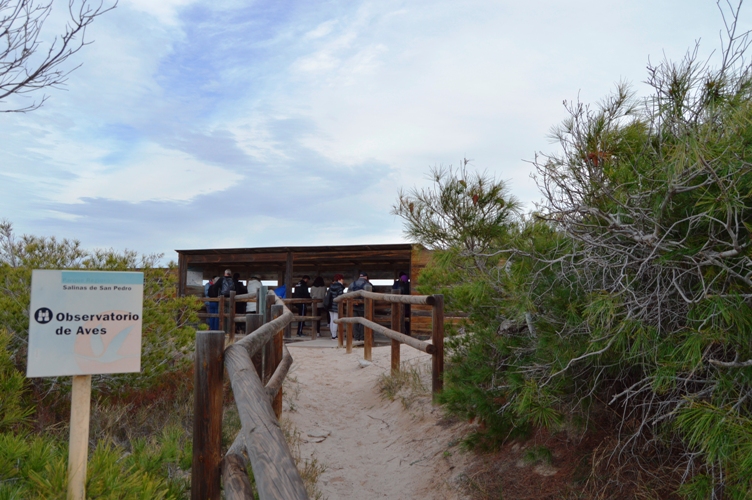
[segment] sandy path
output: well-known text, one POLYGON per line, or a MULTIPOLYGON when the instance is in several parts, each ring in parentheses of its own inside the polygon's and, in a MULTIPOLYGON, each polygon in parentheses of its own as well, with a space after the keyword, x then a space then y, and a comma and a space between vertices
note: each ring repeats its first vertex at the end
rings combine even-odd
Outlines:
MULTIPOLYGON (((361 367, 363 351, 357 348, 348 356, 343 349, 305 347, 290 343, 289 348, 294 360, 287 382, 283 417, 290 419, 303 437, 300 454, 304 458, 315 458, 327 468, 318 481, 319 488, 328 500, 385 498, 392 499, 464 499, 457 491, 457 476, 468 458, 455 446, 464 424, 443 420, 441 408, 431 405, 429 393, 417 398, 406 410, 401 401, 386 401, 378 395, 377 379, 390 368, 390 347, 373 348, 373 365, 361 367)), ((403 363, 422 364, 424 385, 430 389, 430 356, 403 345, 401 357, 403 363)))

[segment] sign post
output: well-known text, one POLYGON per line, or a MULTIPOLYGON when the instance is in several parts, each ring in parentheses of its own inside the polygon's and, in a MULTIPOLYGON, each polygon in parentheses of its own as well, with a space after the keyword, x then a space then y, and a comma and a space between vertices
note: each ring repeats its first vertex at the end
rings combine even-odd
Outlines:
POLYGON ((68 500, 85 500, 91 393, 91 374, 140 372, 143 295, 143 273, 137 272, 34 270, 32 276, 27 372, 28 377, 73 376, 68 471, 68 500))

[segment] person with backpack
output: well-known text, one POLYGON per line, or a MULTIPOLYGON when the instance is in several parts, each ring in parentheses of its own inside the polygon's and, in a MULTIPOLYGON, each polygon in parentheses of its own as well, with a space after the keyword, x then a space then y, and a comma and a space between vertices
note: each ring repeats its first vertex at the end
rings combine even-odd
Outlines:
POLYGON ((209 291, 210 297, 217 297, 220 295, 227 297, 229 297, 231 291, 235 291, 235 283, 232 276, 232 272, 230 269, 226 269, 223 277, 218 279, 210 288, 209 291))
POLYGON ((338 304, 333 301, 335 299, 344 293, 344 276, 338 273, 333 276, 333 281, 325 295, 323 304, 324 308, 328 310, 330 317, 329 324, 332 340, 336 340, 338 337, 338 325, 335 323, 338 318, 338 304))
MULTIPOLYGON (((356 281, 352 283, 348 290, 348 293, 360 290, 372 291, 372 284, 369 282, 367 272, 363 271, 359 271, 359 277, 356 281)), ((363 341, 364 339, 364 326, 356 322, 353 329, 353 336, 354 340, 363 341)), ((356 304, 353 308, 353 312, 354 316, 364 317, 365 309, 364 304, 356 304)))
MULTIPOLYGON (((229 297, 231 291, 235 291, 235 284, 232 277, 232 272, 230 269, 226 269, 223 277, 219 278, 209 289, 209 297, 217 297, 221 295, 229 297)), ((221 314, 225 314, 225 311, 217 311, 221 314)), ((217 330, 218 328, 219 318, 217 318, 217 330)))

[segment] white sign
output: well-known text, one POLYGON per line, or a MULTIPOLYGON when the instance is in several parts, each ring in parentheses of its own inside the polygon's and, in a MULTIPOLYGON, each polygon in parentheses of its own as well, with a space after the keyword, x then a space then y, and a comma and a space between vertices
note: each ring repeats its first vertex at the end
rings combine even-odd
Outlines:
POLYGON ((32 276, 27 373, 27 377, 37 377, 140 372, 143 294, 143 272, 34 270, 32 276))

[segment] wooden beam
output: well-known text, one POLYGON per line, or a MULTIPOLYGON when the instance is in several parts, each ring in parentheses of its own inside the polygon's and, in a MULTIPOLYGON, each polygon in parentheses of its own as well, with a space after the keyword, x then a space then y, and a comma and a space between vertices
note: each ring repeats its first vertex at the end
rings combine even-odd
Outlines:
POLYGON ((241 431, 251 463, 258 492, 261 499, 278 499, 307 500, 308 496, 268 397, 252 365, 246 349, 238 344, 232 344, 225 353, 225 365, 232 385, 233 393, 241 420, 241 431))
MULTIPOLYGON (((364 332, 364 359, 368 361, 372 360, 373 331, 374 330, 365 325, 364 332)), ((373 317, 373 305, 374 301, 370 297, 365 299, 364 309, 365 319, 372 323, 373 317)))
POLYGON ((382 334, 391 339, 395 339, 412 347, 432 355, 436 351, 436 347, 430 343, 419 340, 413 337, 408 336, 392 330, 376 323, 367 320, 361 317, 350 317, 348 318, 341 318, 336 321, 339 323, 348 325, 348 329, 355 323, 359 323, 370 328, 374 331, 382 334))
POLYGON ((221 436, 223 389, 223 356, 225 335, 223 331, 197 331, 194 371, 194 416, 193 439, 193 460, 191 472, 191 500, 220 500, 220 491, 221 436))
POLYGON ((443 390, 443 380, 444 362, 443 358, 444 350, 444 299, 443 295, 434 295, 435 301, 433 306, 432 323, 432 342, 437 352, 433 353, 432 368, 432 389, 434 396, 443 390))
MULTIPOLYGON (((400 371, 400 352, 401 346, 399 341, 395 339, 391 339, 391 372, 395 373, 400 371)), ((404 305, 397 303, 391 303, 391 329, 398 332, 403 332, 400 315, 400 309, 404 309, 404 305)))

